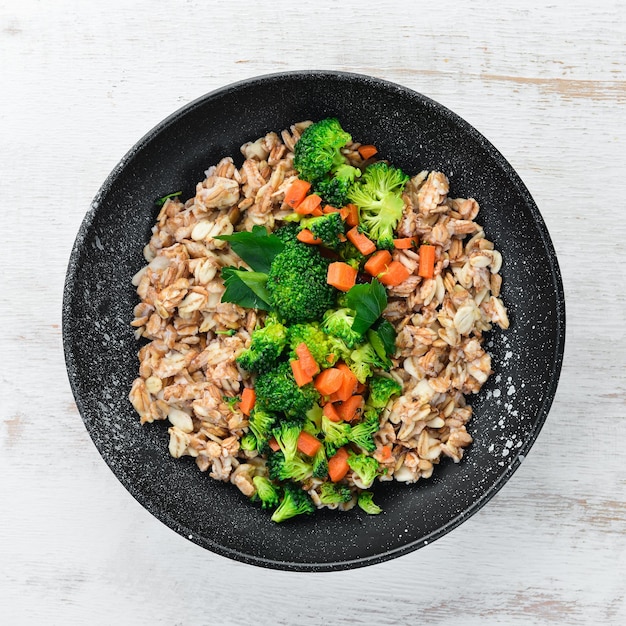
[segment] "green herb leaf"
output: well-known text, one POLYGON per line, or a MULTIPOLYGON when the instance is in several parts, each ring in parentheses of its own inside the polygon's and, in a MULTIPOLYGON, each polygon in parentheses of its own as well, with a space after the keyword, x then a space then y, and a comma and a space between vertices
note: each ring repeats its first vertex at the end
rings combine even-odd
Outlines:
POLYGON ((221 335, 232 336, 236 333, 235 329, 231 329, 227 330, 219 330, 215 331, 215 334, 221 335))
POLYGON ((378 280, 373 279, 371 283, 356 285, 349 290, 346 295, 346 301, 349 308, 353 309, 356 313, 352 328, 356 332, 363 334, 369 329, 380 316, 387 305, 387 297, 385 288, 378 280))
POLYGON ((258 272, 249 271, 243 268, 229 267, 224 267, 221 273, 226 289, 221 299, 222 302, 230 302, 246 308, 253 308, 265 310, 270 310, 270 305, 268 304, 270 297, 266 287, 267 279, 267 274, 258 272))
POLYGON ((178 192, 171 193, 155 200, 155 205, 160 208, 164 205, 167 200, 178 196, 182 195, 182 191, 178 191, 178 192))
MULTIPOLYGON (((395 341, 396 339, 396 332, 392 324, 387 319, 381 319, 373 325, 372 330, 375 331, 383 344, 386 355, 391 356, 395 355, 396 349, 395 341)), ((382 358, 384 356, 378 355, 382 358)))
POLYGON ((261 226, 255 225, 251 231, 244 231, 228 235, 217 236, 216 239, 229 242, 233 251, 251 267, 253 271, 267 273, 275 256, 284 249, 284 243, 276 236, 268 233, 267 229, 261 226))

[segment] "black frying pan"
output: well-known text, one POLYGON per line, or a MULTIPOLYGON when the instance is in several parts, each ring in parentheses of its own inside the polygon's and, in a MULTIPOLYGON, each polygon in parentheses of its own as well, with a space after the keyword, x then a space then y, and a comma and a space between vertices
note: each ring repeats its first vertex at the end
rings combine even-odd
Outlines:
POLYGON ((365 76, 332 72, 297 72, 264 76, 236 83, 196 100, 162 122, 131 149, 105 182, 81 226, 69 262, 64 294, 63 335, 69 379, 83 420, 99 452, 128 491, 157 518, 182 535, 214 552, 256 565, 290 570, 323 571, 365 566, 404 554, 437 539, 476 512, 501 488, 522 461, 540 431, 554 396, 562 362, 565 328, 564 294, 555 252, 538 209, 516 172, 494 147, 471 126, 441 105, 404 87, 365 76), (487 340, 496 373, 471 401, 475 414, 468 428, 475 440, 459 465, 445 459, 430 478, 411 485, 384 483, 376 488, 375 500, 385 509, 381 516, 369 516, 357 509, 347 513, 324 511, 277 526, 233 486, 214 481, 197 469, 192 459, 175 460, 169 456, 166 423, 142 426, 126 397, 137 370, 137 344, 129 324, 137 299, 130 277, 145 264, 141 255, 156 215, 153 199, 180 189, 189 198, 207 166, 230 154, 240 164, 240 144, 305 119, 317 119, 335 115, 356 140, 377 145, 381 155, 412 175, 423 169, 438 169, 449 175, 452 197, 476 197, 481 207, 478 220, 504 257, 502 296, 512 322, 509 331, 492 330, 487 340))

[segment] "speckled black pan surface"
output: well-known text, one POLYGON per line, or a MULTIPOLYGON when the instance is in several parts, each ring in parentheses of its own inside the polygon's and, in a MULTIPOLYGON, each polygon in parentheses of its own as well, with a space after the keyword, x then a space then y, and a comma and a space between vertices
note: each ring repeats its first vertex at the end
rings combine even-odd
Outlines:
POLYGON ((128 491, 155 516, 177 532, 211 551, 249 563, 287 570, 322 571, 359 567, 390 559, 426 545, 461 523, 485 504, 512 475, 537 437, 554 397, 562 361, 565 331, 564 295, 556 256, 541 215, 518 175, 490 143, 463 120, 439 104, 401 86, 360 75, 325 72, 301 72, 264 76, 231 85, 189 104, 158 125, 132 148, 105 182, 81 226, 70 258, 64 294, 63 337, 69 378, 82 418, 99 452, 128 491), (470 399, 476 413, 468 428, 476 440, 460 464, 442 461, 431 478, 412 485, 384 483, 376 488, 376 499, 385 514, 370 517, 357 509, 345 514, 327 511, 279 525, 230 485, 217 482, 197 469, 192 459, 175 460, 168 455, 166 423, 141 426, 126 396, 137 371, 137 344, 129 324, 137 298, 130 279, 143 265, 142 251, 156 215, 153 199, 181 188, 188 198, 209 165, 230 154, 240 166, 240 144, 303 120, 336 115, 356 140, 377 145, 381 154, 412 175, 423 169, 439 169, 449 176, 452 197, 475 197, 481 206, 478 220, 504 257, 502 298, 509 311, 511 327, 506 333, 495 329, 487 338, 495 372, 477 396, 470 399))

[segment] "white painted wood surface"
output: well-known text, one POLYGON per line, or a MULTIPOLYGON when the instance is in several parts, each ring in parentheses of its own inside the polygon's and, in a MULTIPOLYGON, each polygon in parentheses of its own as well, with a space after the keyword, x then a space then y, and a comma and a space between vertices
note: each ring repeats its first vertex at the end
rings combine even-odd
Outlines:
POLYGON ((0 4, 0 200, 2 204, 0 334, 0 616, 1 624, 463 624, 626 624, 626 376, 625 217, 626 177, 626 9, 623 1, 581 0, 545 3, 368 1, 258 2, 7 0, 0 4), (63 278, 72 242, 91 199, 115 163, 137 139, 169 113, 206 92, 239 79, 269 72, 306 68, 335 69, 365 73, 402 83, 447 105, 485 134, 513 164, 531 191, 551 232, 563 273, 568 311, 566 354, 559 390, 545 427, 525 463, 489 505, 455 531, 422 550, 384 564, 355 571, 313 575, 268 571, 230 561, 191 544, 155 520, 132 499, 101 460, 79 418, 65 374, 60 331, 63 278))

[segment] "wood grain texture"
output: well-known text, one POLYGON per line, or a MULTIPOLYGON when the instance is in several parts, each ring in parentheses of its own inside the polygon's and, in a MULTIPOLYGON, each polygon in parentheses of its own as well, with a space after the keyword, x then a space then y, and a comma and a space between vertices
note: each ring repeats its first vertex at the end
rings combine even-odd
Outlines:
POLYGON ((4 227, 0 232, 2 353, 0 363, 0 602, 3 624, 244 624, 252 620, 262 624, 621 624, 626 623, 626 481, 624 474, 626 427, 626 294, 624 268, 626 173, 626 8, 621 1, 489 2, 455 3, 319 1, 312 6, 278 0, 273 3, 197 1, 156 2, 109 0, 105 2, 6 0, 0 7, 0 68, 4 93, 0 105, 0 194, 4 227), (434 545, 391 562, 356 571, 327 574, 298 574, 260 570, 207 553, 158 523, 133 500, 105 466, 84 429, 70 391, 64 367, 60 325, 63 279, 73 240, 90 201, 110 170, 133 143, 166 115, 200 95, 235 80, 269 72, 308 68, 361 72, 402 83, 450 107, 488 137, 516 168, 540 207, 555 244, 565 283, 568 321, 566 356, 556 400, 540 437, 520 469, 486 508, 434 545))

